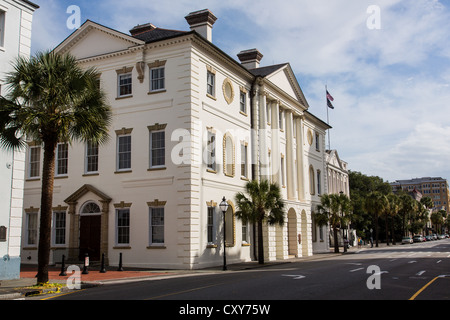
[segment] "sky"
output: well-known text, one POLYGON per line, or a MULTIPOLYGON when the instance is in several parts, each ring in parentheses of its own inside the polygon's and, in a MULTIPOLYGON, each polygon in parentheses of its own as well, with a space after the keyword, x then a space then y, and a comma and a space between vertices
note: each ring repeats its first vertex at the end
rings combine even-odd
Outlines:
POLYGON ((372 176, 378 176, 388 181, 421 177, 439 177, 450 179, 450 61, 450 0, 260 0, 256 2, 252 0, 119 0, 32 0, 41 7, 34 14, 32 38, 32 53, 54 48, 73 32, 78 23, 82 23, 88 19, 125 33, 138 24, 151 23, 158 27, 189 31, 189 26, 184 17, 191 12, 207 8, 218 18, 213 28, 213 43, 233 58, 242 50, 256 48, 264 55, 260 66, 289 62, 310 106, 309 111, 332 126, 326 141, 327 146, 337 150, 340 158, 348 163, 348 169, 372 176), (325 86, 334 98, 334 109, 328 109, 326 103, 325 86), (71 6, 79 7, 79 15, 74 11, 71 6))

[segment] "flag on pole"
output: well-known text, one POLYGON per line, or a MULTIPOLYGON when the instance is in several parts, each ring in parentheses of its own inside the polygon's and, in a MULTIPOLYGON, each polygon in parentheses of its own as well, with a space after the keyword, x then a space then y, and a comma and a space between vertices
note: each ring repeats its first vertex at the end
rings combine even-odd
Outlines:
POLYGON ((326 91, 327 97, 328 100, 333 101, 334 101, 334 99, 328 91, 326 91))
POLYGON ((331 102, 332 101, 334 101, 334 99, 327 90, 326 92, 327 100, 327 104, 329 108, 334 109, 334 107, 331 102))

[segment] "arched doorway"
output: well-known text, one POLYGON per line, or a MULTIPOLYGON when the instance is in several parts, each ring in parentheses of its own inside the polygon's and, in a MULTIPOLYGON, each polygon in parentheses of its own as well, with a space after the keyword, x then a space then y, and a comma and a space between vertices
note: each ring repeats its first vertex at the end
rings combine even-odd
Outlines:
POLYGON ((80 229, 79 252, 79 259, 82 260, 87 253, 89 255, 89 259, 93 261, 100 261, 101 241, 101 215, 102 213, 99 205, 93 201, 88 201, 81 207, 80 212, 80 229))
POLYGON ((297 215, 294 209, 290 208, 288 212, 288 221, 287 226, 288 230, 288 255, 298 257, 298 244, 297 223, 297 215))

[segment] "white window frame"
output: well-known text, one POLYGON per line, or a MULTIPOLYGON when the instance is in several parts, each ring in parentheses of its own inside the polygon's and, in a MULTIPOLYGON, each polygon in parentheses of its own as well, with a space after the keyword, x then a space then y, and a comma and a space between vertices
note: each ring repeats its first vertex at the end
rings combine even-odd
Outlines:
POLYGON ((37 246, 38 244, 38 212, 27 212, 26 215, 27 230, 26 235, 26 245, 29 246, 37 246))
POLYGON ((127 97, 132 96, 133 92, 133 83, 132 72, 127 72, 129 73, 122 73, 118 74, 117 79, 117 90, 118 88, 117 95, 119 97, 127 97), (130 86, 130 93, 127 93, 121 94, 121 88, 126 86, 130 86), (121 82, 122 78, 126 78, 125 77, 130 80, 130 83, 125 84, 121 84, 121 82))
POLYGON ((207 136, 207 169, 211 170, 212 171, 216 171, 216 133, 211 131, 208 131, 207 136))
POLYGON ((53 217, 52 222, 53 220, 52 235, 52 244, 55 246, 65 246, 66 244, 66 237, 67 233, 66 226, 67 217, 66 215, 66 211, 53 211, 53 217), (62 242, 56 241, 60 239, 57 235, 57 231, 60 230, 63 232, 62 238, 62 242), (62 225, 57 224, 57 223, 62 221, 58 220, 57 222, 58 215, 62 215, 63 217, 62 225))
POLYGON ((85 173, 88 174, 98 173, 99 161, 99 145, 91 141, 87 141, 85 145, 85 173), (97 170, 89 170, 90 166, 90 161, 95 158, 97 170), (96 153, 90 154, 91 150, 96 150, 96 153))
POLYGON ((207 238, 206 238, 208 247, 209 246, 215 246, 217 241, 216 236, 216 208, 212 206, 207 206, 207 238))
POLYGON ((36 179, 40 178, 40 167, 41 151, 41 147, 39 146, 31 146, 29 147, 28 164, 28 178, 31 179, 36 179), (34 150, 38 150, 37 153, 38 159, 33 161, 32 157, 33 153, 34 150), (38 175, 32 175, 33 171, 35 170, 37 169, 37 174, 38 175), (36 169, 36 167, 33 166, 37 166, 37 167, 36 169))
POLYGON ((241 143, 241 177, 247 179, 248 177, 248 145, 245 141, 244 143, 241 143))
POLYGON ((68 176, 69 155, 69 145, 66 143, 59 143, 57 144, 56 153, 56 157, 55 162, 56 160, 55 172, 55 176, 58 177, 68 176), (65 153, 63 149, 62 152, 64 152, 65 157, 61 157, 60 150, 63 146, 66 148, 65 153), (60 172, 60 170, 64 170, 63 172, 60 172), (64 169, 65 166, 65 170, 64 169))
POLYGON ((164 246, 165 244, 165 207, 163 206, 149 206, 149 246, 164 246), (162 242, 154 242, 153 235, 153 228, 155 227, 162 228, 162 242), (153 215, 157 213, 161 214, 160 210, 162 210, 162 224, 158 224, 154 225, 153 222, 153 215), (158 210, 158 212, 155 211, 158 210))
POLYGON ((215 75, 213 72, 209 71, 207 71, 207 94, 208 94, 213 97, 215 97, 215 75))
POLYGON ((131 134, 119 134, 121 135, 117 135, 116 162, 116 169, 118 172, 123 171, 130 171, 132 163, 131 164, 132 158, 132 141, 131 134), (121 138, 125 138, 127 137, 131 138, 130 139, 130 150, 128 151, 120 151, 120 144, 121 138), (130 166, 121 168, 120 165, 120 155, 122 154, 129 154, 129 160, 130 166))
POLYGON ((163 91, 166 89, 165 84, 165 66, 160 66, 162 67, 158 67, 150 68, 150 92, 154 92, 163 91), (154 70, 157 74, 157 76, 155 79, 153 72, 154 70), (161 70, 162 72, 162 77, 161 74, 161 70), (156 86, 153 85, 156 84, 156 86), (162 86, 159 85, 163 84, 162 85, 162 86))
POLYGON ((244 113, 242 114, 247 114, 247 94, 245 92, 241 91, 240 92, 240 112, 244 113))
POLYGON ((115 242, 116 246, 120 246, 127 247, 130 245, 131 231, 130 233, 131 221, 131 212, 129 207, 124 207, 126 208, 116 208, 115 213, 115 242), (119 213, 122 211, 127 211, 128 217, 128 225, 119 226, 119 213), (122 229, 127 230, 127 234, 128 240, 127 242, 120 242, 119 244, 119 228, 124 228, 122 229))
POLYGON ((163 168, 167 167, 166 166, 166 143, 165 130, 150 130, 149 133, 149 161, 149 165, 150 169, 163 168), (164 137, 163 142, 164 142, 164 146, 162 147, 154 148, 153 143, 153 134, 157 134, 159 133, 163 133, 164 137), (153 151, 156 150, 163 150, 164 162, 163 164, 154 164, 153 161, 153 151))

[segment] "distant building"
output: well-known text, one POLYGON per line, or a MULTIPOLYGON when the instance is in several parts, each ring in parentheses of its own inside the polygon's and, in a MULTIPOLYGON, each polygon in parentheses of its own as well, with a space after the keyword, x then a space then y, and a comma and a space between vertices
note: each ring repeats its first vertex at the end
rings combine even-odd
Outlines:
MULTIPOLYGON (((24 176, 25 168, 25 152, 10 152, 0 149, 0 280, 20 278, 20 256, 21 234, 23 203, 24 176)), ((7 72, 11 71, 11 62, 19 56, 29 57, 31 49, 31 39, 32 17, 35 10, 39 8, 36 4, 25 0, 0 0, 0 95, 6 95, 6 89, 2 82, 7 72)))
POLYGON ((446 179, 439 177, 425 177, 421 178, 416 178, 408 180, 397 180, 394 182, 390 183, 393 191, 403 190, 411 193, 416 200, 420 200, 421 197, 429 197, 432 199, 434 206, 432 209, 434 211, 438 211, 442 209, 446 211, 447 213, 450 212, 449 207, 449 185, 446 179))

